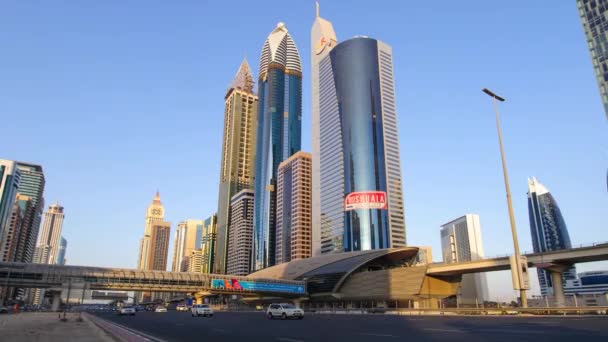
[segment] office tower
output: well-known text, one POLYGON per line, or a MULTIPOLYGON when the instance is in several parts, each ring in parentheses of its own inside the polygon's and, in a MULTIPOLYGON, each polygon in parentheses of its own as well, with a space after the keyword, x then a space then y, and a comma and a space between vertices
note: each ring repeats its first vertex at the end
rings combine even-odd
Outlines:
POLYGON ((0 260, 7 262, 22 262, 17 257, 22 241, 22 237, 26 228, 25 223, 26 218, 32 209, 30 197, 17 193, 15 201, 13 206, 10 220, 8 223, 8 228, 5 240, 1 242, 4 244, 0 248, 4 253, 0 256, 0 260))
POLYGON ((251 273, 251 263, 253 232, 254 191, 247 189, 241 191, 232 197, 230 205, 231 211, 231 220, 229 228, 229 237, 227 266, 227 274, 244 276, 251 273))
POLYGON ((267 38, 261 52, 258 92, 259 101, 258 114, 256 157, 254 220, 253 270, 258 270, 274 265, 275 249, 276 215, 276 181, 278 164, 301 149, 302 83, 301 63, 299 53, 295 44, 285 25, 280 22, 267 38))
MULTIPOLYGON (((311 75, 312 97, 312 146, 313 150, 312 171, 312 245, 313 255, 317 255, 321 254, 321 213, 320 164, 320 131, 321 127, 320 120, 320 62, 331 51, 338 41, 331 22, 321 17, 319 13, 319 5, 317 1, 315 19, 311 31, 311 75)), ((343 224, 342 213, 334 209, 333 213, 335 217, 327 219, 335 223, 331 226, 338 232, 334 235, 341 235, 343 230, 343 224)), ((339 164, 332 170, 336 177, 343 177, 341 171, 343 165, 339 164)), ((338 193, 342 190, 337 188, 332 196, 335 205, 342 200, 338 193)), ((336 242, 334 246, 337 251, 342 251, 342 245, 336 242)), ((334 137, 334 145, 339 143, 339 136, 334 137)), ((324 144, 325 150, 332 146, 324 144)), ((330 136, 328 132, 324 132, 326 136, 330 136)), ((334 125, 339 125, 339 123, 334 123, 334 125)))
POLYGON ((148 257, 147 266, 148 266, 147 270, 154 270, 167 271, 167 263, 169 246, 170 232, 170 222, 154 222, 151 226, 150 247, 150 251, 148 257))
POLYGON ((188 272, 188 264, 190 255, 193 250, 200 247, 203 222, 202 220, 189 219, 185 221, 180 222, 177 226, 174 242, 174 251, 172 265, 172 272, 188 272))
POLYGON ((224 129, 218 206, 217 217, 217 237, 214 273, 226 274, 226 259, 228 239, 228 232, 230 221, 230 199, 237 193, 244 189, 253 189, 254 181, 256 146, 258 98, 254 93, 254 80, 247 61, 243 60, 236 75, 228 88, 225 98, 224 129))
POLYGON ((202 249, 199 248, 192 251, 191 251, 188 262, 188 268, 187 272, 194 273, 202 273, 202 249))
MULTIPOLYGON (((443 259, 444 263, 451 263, 473 261, 483 259, 484 255, 481 234, 479 215, 475 214, 466 214, 466 215, 449 222, 441 226, 441 239, 443 259)), ((466 274, 462 276, 459 294, 459 298, 460 302, 470 304, 481 303, 488 298, 488 289, 486 276, 483 272, 476 274, 466 274)))
POLYGON ((60 206, 58 202, 50 206, 46 212, 44 212, 44 217, 41 234, 40 234, 36 250, 36 256, 35 263, 46 264, 56 264, 57 257, 59 253, 59 249, 61 241, 61 234, 63 222, 65 216, 64 211, 64 207, 60 206))
POLYGON ((19 185, 20 177, 20 173, 14 161, 6 160, 0 160, 0 255, 5 255, 4 249, 7 245, 7 242, 9 230, 9 226, 12 216, 12 212, 19 185))
POLYGON ((67 240, 63 237, 61 237, 58 253, 56 261, 56 264, 63 265, 67 264, 66 263, 66 256, 65 258, 67 247, 67 240))
POLYGON ((319 196, 320 212, 315 220, 320 223, 320 254, 399 247, 406 246, 404 211, 402 193, 401 170, 391 47, 382 42, 367 37, 356 37, 337 44, 319 61, 319 155, 312 159, 319 159, 319 196))
MULTIPOLYGON (((528 180, 528 206, 531 236, 532 235, 533 250, 535 253, 546 252, 571 248, 571 242, 567 228, 558 205, 554 198, 546 187, 534 178, 528 180)), ((537 271, 542 295, 549 295, 553 293, 552 284, 550 274, 539 268, 537 271)), ((566 284, 568 280, 576 279, 576 269, 573 267, 563 273, 563 283, 566 284)))
MULTIPOLYGON (((56 264, 57 258, 59 251, 62 227, 64 218, 65 216, 63 207, 57 202, 49 207, 45 213, 42 225, 42 230, 40 233, 34 255, 34 263, 47 264, 56 264)), ((34 289, 31 293, 32 304, 40 304, 43 297, 43 290, 39 289, 34 289)))
POLYGON ((153 199, 152 203, 148 206, 146 214, 146 220, 144 234, 143 238, 140 241, 138 264, 138 269, 145 270, 151 269, 148 264, 149 259, 150 261, 151 250, 150 248, 153 223, 164 222, 164 208, 160 200, 159 192, 157 191, 153 199))
POLYGON ((21 175, 18 189, 18 193, 29 197, 31 201, 31 208, 25 215, 19 239, 15 261, 25 262, 28 263, 33 261, 39 230, 41 224, 44 205, 43 193, 45 185, 45 180, 42 166, 34 164, 21 162, 16 162, 17 167, 21 175))
POLYGON ((217 214, 214 214, 204 220, 202 230, 201 241, 202 259, 201 272, 207 274, 214 273, 214 259, 216 254, 217 224, 217 214))
POLYGON ((608 0, 577 0, 577 6, 582 23, 590 53, 598 85, 606 116, 608 118, 608 19, 608 0))
POLYGON ((312 157, 310 153, 300 151, 281 163, 278 168, 277 205, 276 253, 276 260, 277 264, 297 259, 308 258, 312 256, 312 243, 311 239, 312 231, 312 197, 311 192, 312 188, 311 179, 312 157))

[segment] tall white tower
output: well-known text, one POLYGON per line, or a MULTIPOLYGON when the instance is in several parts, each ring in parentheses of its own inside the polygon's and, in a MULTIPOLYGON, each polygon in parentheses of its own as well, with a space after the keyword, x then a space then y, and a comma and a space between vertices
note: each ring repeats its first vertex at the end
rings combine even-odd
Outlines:
POLYGON ((331 51, 338 41, 331 22, 321 17, 319 13, 319 5, 316 1, 316 15, 311 30, 311 68, 312 74, 311 78, 312 90, 312 142, 313 146, 312 171, 312 252, 313 256, 321 254, 321 219, 320 172, 320 69, 320 61, 331 51))

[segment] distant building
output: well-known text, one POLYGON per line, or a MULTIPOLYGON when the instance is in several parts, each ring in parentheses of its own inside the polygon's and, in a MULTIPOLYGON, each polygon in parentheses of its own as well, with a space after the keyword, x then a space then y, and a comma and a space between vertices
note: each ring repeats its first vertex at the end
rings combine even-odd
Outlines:
POLYGON ((608 118, 608 41, 606 37, 608 34, 608 0, 577 0, 577 5, 586 37, 587 45, 589 49, 593 66, 600 92, 601 99, 604 107, 606 117, 608 118))
POLYGON ((153 199, 152 203, 148 206, 146 214, 146 220, 144 234, 140 242, 138 266, 138 269, 143 270, 149 270, 154 268, 149 264, 153 250, 151 249, 152 239, 151 241, 152 233, 152 228, 155 223, 160 223, 164 222, 164 208, 161 202, 159 192, 157 191, 153 199))
MULTIPOLYGON (((539 182, 534 177, 528 180, 528 206, 531 236, 532 234, 533 251, 536 253, 567 249, 572 248, 568 231, 560 210, 554 198, 546 187, 539 182)), ((551 275, 542 269, 537 269, 538 277, 542 295, 549 295, 553 294, 551 275)), ((564 286, 570 280, 576 280, 576 269, 573 267, 563 273, 562 275, 564 286)))
POLYGON ((578 273, 577 279, 567 281, 564 287, 565 294, 598 294, 603 295, 608 293, 608 271, 590 271, 588 272, 584 272, 578 273))
POLYGON ((56 264, 61 265, 65 265, 66 263, 66 256, 65 258, 67 247, 67 240, 63 237, 61 237, 61 239, 58 253, 57 257, 56 264))
POLYGON ((216 245, 217 231, 217 216, 218 215, 214 214, 204 220, 203 224, 201 242, 202 259, 201 272, 207 274, 214 273, 214 262, 216 245))
POLYGON ((14 161, 8 160, 0 160, 0 256, 5 255, 4 249, 9 247, 7 242, 9 231, 9 226, 12 219, 12 213, 20 181, 21 174, 14 161))
POLYGON ((17 193, 17 195, 12 210, 9 222, 8 221, 7 230, 4 239, 0 248, 3 252, 0 256, 0 260, 6 262, 13 262, 17 261, 17 255, 19 244, 19 239, 22 233, 22 230, 27 228, 24 225, 26 217, 31 209, 31 201, 29 197, 17 193))
POLYGON ((229 237, 227 267, 227 274, 245 276, 251 272, 251 260, 253 233, 253 222, 254 194, 253 190, 246 189, 241 191, 232 197, 230 205, 231 209, 231 220, 229 228, 229 237))
POLYGON ((172 266, 171 270, 174 272, 187 272, 189 268, 188 264, 190 255, 193 250, 200 247, 203 222, 202 220, 189 219, 178 223, 176 230, 174 242, 172 266))
POLYGON ((16 165, 19 170, 21 175, 18 189, 18 193, 28 197, 31 201, 30 205, 31 209, 26 211, 20 235, 19 236, 15 261, 24 262, 29 263, 33 261, 37 241, 41 224, 44 207, 44 202, 43 193, 45 185, 45 179, 42 167, 39 165, 21 162, 16 162, 16 165))
POLYGON ((255 94, 253 77, 247 61, 243 60, 225 95, 224 129, 222 151, 222 158, 217 217, 217 237, 214 273, 226 274, 226 263, 229 236, 230 212, 230 203, 232 196, 244 189, 253 189, 256 160, 256 146, 258 98, 255 94))
POLYGON ((253 263, 254 270, 258 270, 275 265, 276 201, 276 192, 277 170, 280 163, 301 149, 302 91, 302 73, 300 56, 295 43, 288 31, 284 23, 280 22, 265 41, 261 51, 258 87, 258 107, 255 184, 253 263))
MULTIPOLYGON (((453 263, 479 260, 484 258, 484 253, 481 236, 481 229, 478 214, 466 214, 466 215, 449 222, 441 226, 441 237, 443 260, 446 263, 453 263)), ((459 299, 461 303, 474 304, 476 301, 480 303, 488 299, 488 289, 486 275, 483 273, 467 274, 462 276, 459 294, 459 299)))
POLYGON ((275 258, 277 264, 303 258, 308 258, 312 256, 312 217, 311 213, 312 199, 312 184, 311 177, 312 157, 310 153, 299 151, 280 164, 278 169, 277 194, 276 254, 275 258))
POLYGON ((195 249, 191 251, 188 262, 188 268, 187 272, 194 273, 202 273, 202 260, 203 258, 202 251, 199 247, 199 249, 195 249))

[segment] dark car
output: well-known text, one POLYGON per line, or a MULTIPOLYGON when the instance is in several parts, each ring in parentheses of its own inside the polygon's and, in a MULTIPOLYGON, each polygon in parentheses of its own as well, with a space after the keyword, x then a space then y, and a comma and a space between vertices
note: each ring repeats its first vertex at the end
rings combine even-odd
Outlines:
POLYGON ((0 314, 4 314, 2 313, 7 314, 9 312, 7 307, 3 306, 0 306, 0 314))

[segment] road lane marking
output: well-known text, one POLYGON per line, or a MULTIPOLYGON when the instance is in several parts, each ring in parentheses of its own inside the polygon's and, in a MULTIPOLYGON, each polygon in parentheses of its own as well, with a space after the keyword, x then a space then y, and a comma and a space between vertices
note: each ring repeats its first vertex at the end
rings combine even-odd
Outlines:
POLYGON ((466 333, 466 331, 453 329, 448 329, 430 328, 425 328, 422 330, 430 331, 434 331, 449 332, 466 333))
POLYGON ((381 337, 388 337, 395 338, 399 336, 389 334, 385 334, 367 333, 360 333, 360 335, 370 336, 381 337))
POLYGON ((226 331, 228 330, 215 328, 211 330, 222 333, 228 332, 226 331))
POLYGON ((280 337, 276 339, 280 341, 293 342, 304 342, 303 340, 299 340, 290 338, 289 338, 280 337))

